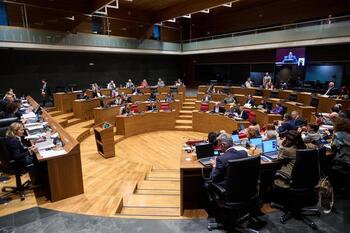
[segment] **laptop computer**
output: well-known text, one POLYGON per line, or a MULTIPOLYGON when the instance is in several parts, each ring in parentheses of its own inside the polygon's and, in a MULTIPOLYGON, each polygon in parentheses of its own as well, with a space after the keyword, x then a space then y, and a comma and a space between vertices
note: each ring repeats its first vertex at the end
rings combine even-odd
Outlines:
POLYGON ((256 138, 252 138, 249 140, 249 144, 254 146, 256 148, 261 148, 262 146, 262 138, 260 137, 254 137, 256 138))
POLYGON ((275 160, 278 158, 278 153, 277 140, 273 139, 274 140, 270 140, 264 141, 262 143, 262 155, 268 158, 268 159, 275 160))
POLYGON ((241 141, 238 134, 232 134, 232 137, 231 135, 234 144, 241 144, 241 141))
POLYGON ((210 165, 210 161, 214 155, 214 149, 212 144, 206 143, 204 144, 197 144, 196 146, 196 150, 197 160, 202 164, 205 166, 206 166, 210 165))

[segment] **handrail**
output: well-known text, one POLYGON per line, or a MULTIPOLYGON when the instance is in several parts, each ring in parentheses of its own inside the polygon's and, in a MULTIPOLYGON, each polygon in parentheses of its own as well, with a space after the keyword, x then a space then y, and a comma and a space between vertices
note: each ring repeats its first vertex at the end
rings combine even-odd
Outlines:
POLYGON ((203 37, 198 37, 198 38, 182 40, 181 43, 195 42, 200 41, 207 40, 220 39, 218 38, 232 37, 241 35, 254 34, 261 32, 271 31, 279 29, 284 29, 288 28, 289 29, 292 27, 297 28, 303 25, 308 26, 315 25, 319 25, 325 24, 322 22, 326 22, 328 24, 334 23, 335 20, 337 22, 342 21, 346 21, 350 20, 350 15, 343 15, 345 16, 334 17, 330 17, 316 20, 306 21, 298 23, 282 24, 284 25, 265 27, 256 29, 252 29, 248 30, 235 32, 216 35, 203 37))

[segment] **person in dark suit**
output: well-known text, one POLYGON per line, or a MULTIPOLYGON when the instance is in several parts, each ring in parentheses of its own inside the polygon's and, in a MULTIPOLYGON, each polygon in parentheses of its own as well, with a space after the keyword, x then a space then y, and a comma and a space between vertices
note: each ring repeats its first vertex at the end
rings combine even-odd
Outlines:
POLYGON ((253 97, 251 96, 253 95, 248 95, 248 98, 245 104, 250 104, 251 106, 255 106, 255 101, 253 97))
POLYGON ((281 134, 283 134, 290 130, 296 129, 295 128, 295 127, 292 117, 288 114, 284 114, 282 123, 281 124, 278 128, 278 132, 281 134))
POLYGON ((223 187, 225 187, 226 183, 226 174, 228 165, 228 161, 231 160, 244 158, 248 156, 246 151, 242 150, 236 150, 233 146, 232 136, 226 133, 224 133, 219 135, 217 139, 219 147, 223 154, 217 157, 216 160, 212 160, 212 163, 213 169, 211 173, 212 182, 213 182, 223 187))
POLYGON ((12 159, 24 166, 27 166, 34 163, 35 155, 34 157, 34 152, 37 152, 37 148, 35 146, 27 147, 22 143, 21 139, 24 135, 24 129, 22 124, 17 122, 10 124, 6 133, 6 145, 12 159))
POLYGON ((226 110, 225 109, 224 105, 220 103, 216 103, 218 104, 215 104, 214 108, 212 109, 211 113, 225 113, 226 110))
POLYGON ((42 106, 45 106, 46 103, 49 99, 50 101, 51 91, 47 83, 47 80, 43 79, 42 80, 41 94, 42 96, 42 106))
POLYGON ((327 91, 326 91, 324 95, 326 96, 330 96, 337 95, 338 93, 338 92, 335 87, 335 83, 333 82, 329 82, 327 91))
POLYGON ((292 121, 294 122, 294 126, 297 128, 304 126, 306 126, 307 122, 307 121, 301 118, 298 111, 292 111, 291 113, 292 121))
POLYGON ((155 102, 151 102, 147 107, 147 111, 152 112, 154 112, 158 110, 155 102))
POLYGON ((250 117, 249 116, 248 112, 244 110, 244 106, 240 106, 239 111, 240 109, 240 112, 238 116, 238 117, 243 119, 246 120, 250 117))

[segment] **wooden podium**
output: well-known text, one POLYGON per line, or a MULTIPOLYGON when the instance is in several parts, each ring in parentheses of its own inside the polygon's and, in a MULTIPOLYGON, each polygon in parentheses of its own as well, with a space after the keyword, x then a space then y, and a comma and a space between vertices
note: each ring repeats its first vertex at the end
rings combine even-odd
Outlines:
POLYGON ((106 122, 99 124, 94 127, 94 132, 98 153, 102 155, 105 158, 115 157, 114 138, 114 134, 112 125, 106 122), (108 125, 108 128, 104 128, 105 125, 108 125))

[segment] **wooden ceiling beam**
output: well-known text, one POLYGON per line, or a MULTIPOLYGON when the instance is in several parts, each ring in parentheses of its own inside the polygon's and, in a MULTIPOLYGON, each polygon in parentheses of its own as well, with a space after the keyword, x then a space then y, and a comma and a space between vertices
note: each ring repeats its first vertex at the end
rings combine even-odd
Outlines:
MULTIPOLYGON (((216 7, 225 4, 232 2, 234 1, 232 0, 191 0, 190 2, 188 1, 182 2, 174 6, 169 7, 155 14, 155 17, 153 17, 153 22, 160 22, 179 17, 210 8, 216 7)), ((237 2, 240 0, 236 0, 237 2)))

